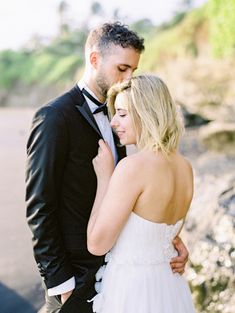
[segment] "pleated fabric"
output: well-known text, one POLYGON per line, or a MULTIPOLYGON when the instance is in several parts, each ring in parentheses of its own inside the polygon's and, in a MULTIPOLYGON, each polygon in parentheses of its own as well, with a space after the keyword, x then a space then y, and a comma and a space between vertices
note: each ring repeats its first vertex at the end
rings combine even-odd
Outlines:
POLYGON ((195 312, 189 287, 184 277, 172 271, 169 263, 172 257, 177 256, 177 252, 172 244, 172 240, 176 235, 182 225, 183 220, 178 221, 175 225, 168 225, 164 223, 154 223, 143 218, 132 212, 114 247, 106 256, 107 265, 100 268, 96 275, 97 282, 95 287, 98 293, 91 301, 93 301, 93 312, 98 313, 195 313, 195 312))

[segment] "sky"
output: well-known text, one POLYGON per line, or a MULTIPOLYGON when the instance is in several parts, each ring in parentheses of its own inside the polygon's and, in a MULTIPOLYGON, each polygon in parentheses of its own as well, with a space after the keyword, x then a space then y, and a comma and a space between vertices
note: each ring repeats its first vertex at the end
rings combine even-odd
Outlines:
MULTIPOLYGON (((0 50, 10 48, 17 49, 23 46, 35 33, 47 38, 57 35, 59 22, 57 10, 60 0, 0 0, 0 50)), ((161 23, 170 19, 179 6, 180 0, 98 0, 104 10, 104 21, 110 20, 114 9, 119 8, 121 15, 128 17, 127 23, 143 18, 150 18, 156 25, 161 23)), ((88 17, 91 4, 95 0, 65 0, 69 6, 68 11, 69 18, 73 25, 79 25, 88 17)), ((207 0, 194 0, 195 5, 200 5, 207 0)), ((100 19, 92 23, 100 22, 100 19)))

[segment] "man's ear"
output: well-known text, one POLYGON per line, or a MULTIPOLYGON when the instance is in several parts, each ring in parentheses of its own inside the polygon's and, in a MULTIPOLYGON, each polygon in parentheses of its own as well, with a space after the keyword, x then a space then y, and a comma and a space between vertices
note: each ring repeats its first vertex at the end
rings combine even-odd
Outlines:
POLYGON ((96 70, 97 68, 97 67, 99 59, 99 53, 96 51, 92 51, 90 54, 90 63, 96 70))

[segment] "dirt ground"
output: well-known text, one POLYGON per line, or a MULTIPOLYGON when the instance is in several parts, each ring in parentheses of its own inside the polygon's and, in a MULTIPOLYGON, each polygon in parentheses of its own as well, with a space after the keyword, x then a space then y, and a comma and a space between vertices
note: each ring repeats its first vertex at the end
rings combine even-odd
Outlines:
POLYGON ((41 282, 32 253, 31 238, 31 234, 26 222, 24 198, 25 193, 24 178, 25 169, 26 143, 32 117, 33 113, 33 109, 26 109, 0 108, 0 211, 1 215, 0 224, 0 287, 1 313, 30 313, 37 312, 43 303, 43 294, 41 286, 41 282))

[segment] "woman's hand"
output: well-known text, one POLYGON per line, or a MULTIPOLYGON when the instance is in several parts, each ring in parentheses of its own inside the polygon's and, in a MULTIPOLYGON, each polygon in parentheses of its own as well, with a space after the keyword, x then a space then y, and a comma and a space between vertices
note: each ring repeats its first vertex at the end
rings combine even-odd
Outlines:
POLYGON ((109 146, 105 141, 101 139, 99 142, 98 154, 97 155, 92 161, 96 175, 98 180, 99 180, 105 179, 103 180, 110 179, 110 178, 114 170, 114 159, 112 153, 112 152, 109 146))

